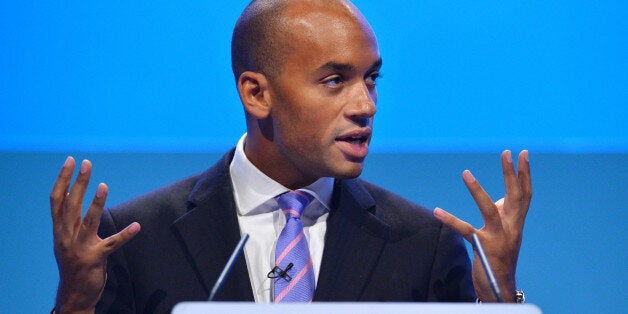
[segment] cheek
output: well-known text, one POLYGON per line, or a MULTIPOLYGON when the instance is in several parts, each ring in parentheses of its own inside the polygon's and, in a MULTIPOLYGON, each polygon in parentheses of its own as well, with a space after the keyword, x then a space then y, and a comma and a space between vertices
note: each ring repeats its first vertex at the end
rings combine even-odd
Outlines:
POLYGON ((319 145, 315 144, 320 137, 320 133, 322 130, 317 124, 317 117, 308 112, 300 111, 286 111, 280 116, 275 116, 275 141, 289 151, 299 152, 299 154, 303 154, 314 149, 319 145))
POLYGON ((317 144, 319 146, 327 146, 334 142, 336 136, 338 136, 338 130, 342 123, 342 116, 336 110, 316 110, 315 112, 311 112, 309 116, 304 121, 301 126, 307 137, 307 141, 313 144, 317 144))
POLYGON ((282 129, 282 139, 284 148, 288 154, 293 155, 292 159, 296 159, 295 162, 306 162, 312 166, 313 164, 319 164, 324 160, 332 158, 332 150, 330 149, 335 142, 335 138, 334 125, 336 125, 336 121, 322 115, 314 113, 314 114, 299 117, 299 119, 294 119, 289 128, 282 129))
POLYGON ((343 122, 342 107, 342 103, 332 97, 328 97, 321 95, 319 90, 302 88, 296 93, 287 93, 282 95, 281 103, 281 107, 277 117, 278 134, 285 147, 304 154, 309 154, 303 158, 313 159, 324 158, 329 154, 329 147, 334 143, 343 122))
POLYGON ((287 131, 291 133, 285 135, 290 138, 294 149, 308 151, 312 153, 320 154, 320 152, 329 140, 327 134, 331 133, 328 130, 327 125, 321 125, 319 120, 313 119, 306 119, 295 125, 293 129, 287 131))

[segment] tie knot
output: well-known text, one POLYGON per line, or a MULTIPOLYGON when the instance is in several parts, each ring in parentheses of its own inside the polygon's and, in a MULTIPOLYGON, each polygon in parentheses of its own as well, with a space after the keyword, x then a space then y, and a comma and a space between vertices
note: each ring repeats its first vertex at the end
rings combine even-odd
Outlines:
POLYGON ((300 218, 302 213, 304 209, 310 202, 314 197, 310 194, 306 192, 296 190, 284 193, 278 196, 278 203, 280 208, 286 216, 286 219, 295 218, 300 218))

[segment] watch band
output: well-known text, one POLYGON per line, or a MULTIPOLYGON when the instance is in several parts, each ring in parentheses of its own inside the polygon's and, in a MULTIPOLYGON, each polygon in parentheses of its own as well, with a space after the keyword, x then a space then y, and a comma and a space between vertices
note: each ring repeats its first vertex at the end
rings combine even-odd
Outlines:
MULTIPOLYGON (((520 304, 524 304, 526 299, 525 298, 525 294, 523 290, 516 290, 515 292, 514 299, 515 303, 520 304)), ((486 302, 484 302, 478 298, 476 298, 476 303, 480 304, 484 303, 486 302)))

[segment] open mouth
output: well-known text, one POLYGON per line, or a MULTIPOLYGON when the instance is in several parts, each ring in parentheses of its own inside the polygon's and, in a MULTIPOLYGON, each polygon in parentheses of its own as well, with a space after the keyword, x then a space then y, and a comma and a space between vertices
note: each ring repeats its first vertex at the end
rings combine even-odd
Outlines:
POLYGON ((357 161, 361 161, 365 158, 368 153, 368 142, 371 134, 370 130, 360 130, 358 131, 350 132, 340 136, 335 139, 340 145, 339 146, 344 155, 351 160, 357 161))
POLYGON ((335 140, 347 142, 354 145, 361 145, 367 141, 368 137, 366 136, 349 136, 345 137, 340 137, 335 140))

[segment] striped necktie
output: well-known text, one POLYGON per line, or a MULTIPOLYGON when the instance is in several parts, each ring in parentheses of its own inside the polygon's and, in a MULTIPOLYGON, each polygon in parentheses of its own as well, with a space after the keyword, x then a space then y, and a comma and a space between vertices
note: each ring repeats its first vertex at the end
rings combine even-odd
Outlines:
POLYGON ((303 210, 314 197, 306 192, 298 191, 290 191, 278 196, 277 200, 280 208, 286 216, 286 224, 277 241, 275 257, 275 265, 282 270, 288 269, 287 276, 282 276, 274 278, 274 302, 311 302, 315 291, 315 278, 312 266, 312 262, 307 241, 304 235, 301 217, 303 210), (288 266, 293 263, 292 267, 288 266))

